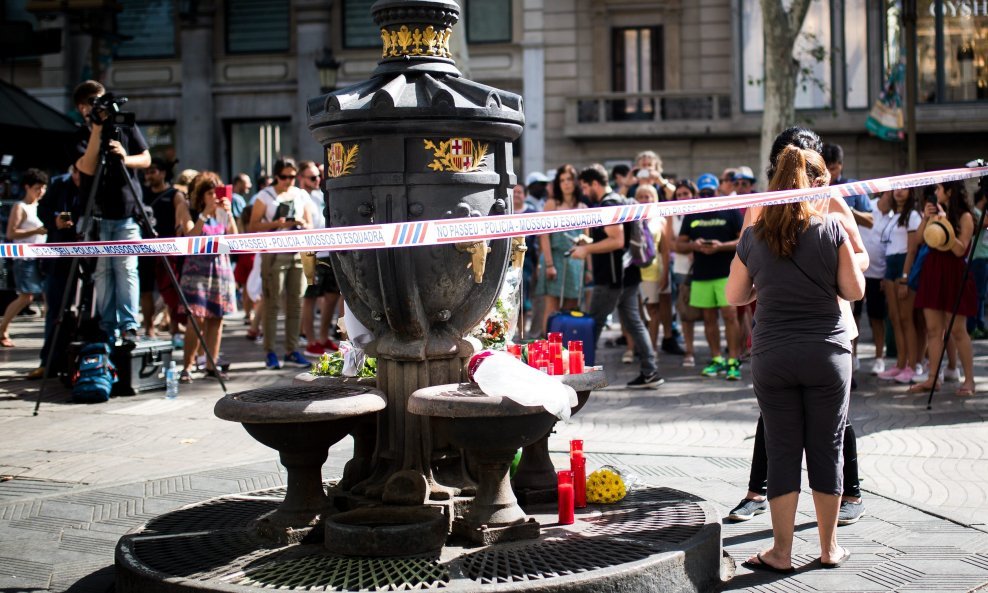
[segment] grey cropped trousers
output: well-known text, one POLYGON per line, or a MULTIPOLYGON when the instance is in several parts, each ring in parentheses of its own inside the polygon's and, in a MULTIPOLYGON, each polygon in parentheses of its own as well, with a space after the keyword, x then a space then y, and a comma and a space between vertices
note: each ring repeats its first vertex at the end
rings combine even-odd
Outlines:
POLYGON ((843 436, 848 410, 852 369, 851 353, 838 346, 823 342, 789 343, 751 356, 751 371, 754 389, 764 422, 766 447, 768 457, 767 494, 768 499, 800 490, 802 457, 805 450, 810 489, 822 493, 840 495, 843 490, 842 456, 843 436))

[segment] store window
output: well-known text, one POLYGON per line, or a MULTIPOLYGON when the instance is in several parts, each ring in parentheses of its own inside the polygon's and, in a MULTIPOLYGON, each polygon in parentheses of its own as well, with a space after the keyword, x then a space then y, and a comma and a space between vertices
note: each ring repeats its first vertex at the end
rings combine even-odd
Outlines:
POLYGON ((253 179, 262 173, 270 175, 274 164, 282 155, 290 152, 293 144, 290 120, 232 122, 229 129, 230 165, 231 175, 241 172, 247 172, 253 179))
MULTIPOLYGON (((616 28, 612 30, 612 87, 615 92, 632 94, 645 93, 664 89, 663 31, 661 27, 640 27, 638 28, 616 28)), ((613 120, 653 119, 656 106, 653 97, 641 97, 613 102, 612 114, 613 120)))
POLYGON ((347 48, 381 48, 381 37, 380 28, 373 22, 371 7, 376 0, 345 0, 342 4, 343 45, 347 48))
POLYGON ((495 43, 510 42, 512 38, 512 13, 511 8, 512 0, 468 0, 466 6, 466 19, 467 41, 471 43, 495 43))
MULTIPOLYGON (((821 109, 831 107, 832 71, 831 65, 832 47, 830 0, 812 0, 792 54, 809 73, 798 80, 795 104, 796 109, 821 109)), ((764 107, 764 29, 760 0, 742 0, 741 36, 742 46, 742 103, 744 111, 761 111, 764 107)))
POLYGON ((290 20, 291 6, 289 0, 226 0, 226 42, 227 52, 233 54, 260 53, 281 53, 289 51, 291 42, 290 31, 290 20))
POLYGON ((919 0, 917 8, 917 33, 918 101, 922 103, 965 102, 988 100, 988 69, 985 64, 988 59, 988 0, 919 0))
POLYGON ((117 0, 121 10, 116 15, 117 34, 125 38, 116 48, 116 56, 122 58, 158 58, 174 56, 176 52, 175 33, 175 11, 174 0, 117 0))

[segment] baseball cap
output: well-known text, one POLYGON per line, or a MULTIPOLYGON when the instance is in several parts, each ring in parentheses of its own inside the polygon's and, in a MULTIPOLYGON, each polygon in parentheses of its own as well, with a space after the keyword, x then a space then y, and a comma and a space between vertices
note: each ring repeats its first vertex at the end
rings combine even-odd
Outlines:
POLYGON ((741 166, 736 169, 734 176, 735 181, 746 179, 752 182, 756 181, 756 178, 751 168, 747 166, 741 166))
POLYGON ((716 176, 710 173, 704 173, 697 178, 697 189, 700 191, 707 189, 716 191, 719 186, 718 180, 716 176))
POLYGON ((529 174, 526 179, 526 187, 536 183, 549 183, 549 178, 541 172, 536 171, 529 174))

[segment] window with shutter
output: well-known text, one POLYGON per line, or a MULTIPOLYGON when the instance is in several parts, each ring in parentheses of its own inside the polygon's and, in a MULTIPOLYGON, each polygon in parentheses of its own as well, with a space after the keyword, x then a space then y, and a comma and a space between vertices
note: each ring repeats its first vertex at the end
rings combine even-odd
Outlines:
POLYGON ((226 0, 226 40, 227 52, 232 54, 243 53, 277 53, 290 51, 290 4, 289 0, 226 0))
MULTIPOLYGON (((612 87, 614 91, 631 94, 646 93, 664 89, 664 69, 663 30, 661 26, 633 28, 616 28, 612 30, 612 87)), ((644 97, 612 102, 612 116, 615 121, 652 119, 655 107, 653 98, 644 97)))
POLYGON ((175 13, 174 0, 118 0, 122 10, 116 14, 117 33, 128 39, 120 42, 116 49, 116 56, 120 58, 157 58, 175 56, 175 13))
POLYGON ((371 7, 376 0, 345 0, 342 5, 342 15, 343 43, 344 47, 353 49, 364 48, 379 48, 381 44, 381 36, 380 29, 374 22, 371 15, 371 7))
POLYGON ((467 41, 471 43, 497 43, 510 42, 512 38, 512 21, 511 0, 467 0, 466 23, 467 41))

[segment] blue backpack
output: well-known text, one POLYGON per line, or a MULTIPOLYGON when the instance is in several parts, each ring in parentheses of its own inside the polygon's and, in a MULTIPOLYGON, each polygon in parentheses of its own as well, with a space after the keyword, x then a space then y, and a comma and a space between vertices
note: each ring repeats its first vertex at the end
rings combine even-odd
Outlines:
POLYGON ((110 359, 110 347, 104 343, 92 343, 84 346, 80 352, 78 368, 73 378, 72 400, 77 403, 96 403, 109 401, 112 387, 118 380, 115 366, 110 359))

